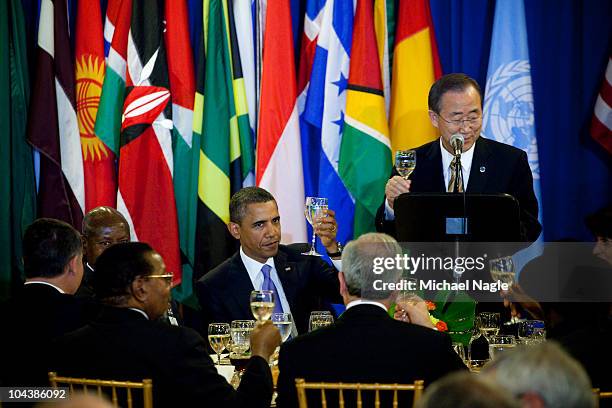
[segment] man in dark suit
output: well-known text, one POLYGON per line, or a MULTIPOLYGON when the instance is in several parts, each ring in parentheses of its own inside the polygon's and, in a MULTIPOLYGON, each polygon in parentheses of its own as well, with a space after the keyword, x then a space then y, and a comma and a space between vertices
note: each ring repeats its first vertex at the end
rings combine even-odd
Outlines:
POLYGON ((75 330, 85 324, 87 320, 85 309, 73 295, 79 286, 83 275, 82 246, 79 233, 69 225, 58 220, 42 218, 35 221, 26 230, 23 241, 23 258, 26 281, 23 287, 2 311, 3 333, 0 337, 0 349, 3 356, 0 366, 0 383, 7 385, 30 386, 48 384, 47 369, 45 359, 53 351, 48 347, 52 339, 69 331, 75 330))
POLYGON ((434 329, 423 301, 405 305, 404 309, 411 324, 392 319, 387 312, 395 300, 396 292, 382 285, 399 282, 399 271, 396 266, 383 270, 379 275, 372 272, 377 258, 394 258, 402 251, 396 241, 388 235, 370 232, 347 244, 342 256, 343 270, 339 273, 340 291, 347 309, 333 325, 298 337, 283 344, 280 350, 278 392, 278 407, 297 407, 295 378, 303 378, 307 381, 389 383, 409 383, 419 379, 429 384, 451 371, 465 369, 463 363, 451 347, 450 337, 434 329))
MULTIPOLYGON (((257 187, 249 187, 236 192, 230 201, 230 221, 228 228, 233 237, 240 240, 240 249, 236 254, 201 278, 196 284, 196 292, 200 305, 204 332, 210 322, 229 322, 233 320, 254 319, 250 309, 250 292, 264 288, 276 292, 275 312, 281 311, 292 314, 295 323, 293 334, 302 333, 307 330, 310 311, 321 310, 324 301, 339 302, 337 270, 326 263, 319 257, 303 255, 298 251, 280 244, 281 226, 277 205, 273 196, 265 190, 257 187)), ((340 248, 335 238, 337 229, 333 210, 327 210, 327 216, 315 220, 315 232, 320 238, 334 264, 340 265, 340 248)))
POLYGON ((154 407, 269 407, 272 395, 272 379, 267 359, 281 342, 278 330, 269 322, 254 329, 251 335, 251 357, 239 387, 236 391, 218 374, 213 362, 206 350, 205 341, 198 333, 189 328, 172 326, 156 320, 166 311, 170 297, 172 274, 167 272, 162 257, 145 243, 132 242, 117 244, 105 251, 97 260, 94 287, 96 295, 107 306, 99 317, 86 326, 59 339, 55 344, 56 354, 52 366, 60 375, 121 380, 138 380, 149 378, 153 380, 154 407))
POLYGON ((448 74, 436 81, 430 89, 428 101, 430 121, 438 129, 442 137, 416 149, 417 165, 409 180, 402 179, 395 169, 385 188, 385 199, 378 211, 376 221, 377 229, 394 235, 395 231, 393 207, 396 198, 402 194, 412 192, 441 192, 454 191, 452 166, 453 158, 451 142, 452 135, 461 134, 464 138, 461 160, 462 186, 466 193, 506 193, 515 197, 519 202, 521 213, 521 229, 523 240, 531 242, 535 241, 541 232, 541 226, 538 221, 538 203, 533 190, 533 180, 526 153, 514 147, 481 137, 482 121, 482 92, 477 82, 464 74, 448 74))

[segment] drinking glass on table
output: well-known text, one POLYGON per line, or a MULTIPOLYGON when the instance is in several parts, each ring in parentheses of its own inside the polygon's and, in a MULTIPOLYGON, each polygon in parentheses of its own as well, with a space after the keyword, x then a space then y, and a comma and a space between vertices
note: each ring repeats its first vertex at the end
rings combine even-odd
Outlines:
POLYGON ((401 177, 407 180, 416 167, 416 150, 397 150, 395 157, 395 165, 396 169, 401 177))
POLYGON ((514 349, 516 345, 516 341, 514 336, 509 336, 505 335, 503 336, 492 336, 489 341, 489 353, 492 360, 509 350, 514 349))
POLYGON ((490 343, 490 337, 497 335, 500 329, 500 313, 484 312, 478 313, 478 321, 479 329, 484 338, 490 343))
POLYGON ((274 292, 269 290, 253 290, 250 295, 250 305, 251 311, 253 315, 258 322, 263 322, 270 319, 274 309, 275 303, 275 299, 274 292))
POLYGON ((315 250, 316 234, 314 230, 314 225, 317 219, 323 217, 327 216, 328 204, 328 199, 320 197, 306 197, 305 208, 305 214, 306 218, 309 223, 313 228, 311 246, 311 250, 302 255, 322 256, 315 250))
POLYGON ((228 345, 230 341, 230 325, 226 323, 211 323, 208 327, 208 340, 210 345, 213 350, 217 355, 217 364, 220 365, 221 363, 220 356, 222 352, 228 345))
POLYGON ((281 337, 282 342, 284 342, 288 339, 291 334, 293 325, 293 321, 291 313, 273 313, 270 319, 273 323, 279 330, 281 337))
POLYGON ((310 316, 309 325, 309 332, 313 331, 317 329, 331 325, 334 321, 333 317, 329 311, 313 311, 310 316))
POLYGON ((521 343, 528 345, 533 345, 545 341, 546 337, 545 323, 541 320, 526 320, 519 323, 518 328, 518 337, 521 343))
POLYGON ((253 320, 235 320, 231 322, 230 330, 232 345, 232 351, 230 354, 230 361, 236 370, 230 382, 233 387, 237 389, 240 383, 243 374, 246 369, 250 356, 248 352, 250 348, 250 336, 257 323, 253 320))

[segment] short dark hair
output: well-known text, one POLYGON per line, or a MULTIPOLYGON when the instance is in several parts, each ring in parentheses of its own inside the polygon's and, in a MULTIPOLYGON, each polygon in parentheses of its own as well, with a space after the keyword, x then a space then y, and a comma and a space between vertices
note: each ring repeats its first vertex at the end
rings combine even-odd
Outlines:
POLYGON ((230 221, 239 224, 246 213, 246 208, 249 204, 256 203, 265 203, 271 201, 275 201, 275 198, 266 190, 259 187, 246 187, 236 192, 231 198, 229 207, 230 209, 230 221))
POLYGON ((151 246, 145 243, 140 242, 117 243, 104 251, 97 259, 93 283, 94 293, 97 298, 115 304, 121 303, 129 293, 129 287, 136 277, 149 275, 153 272, 154 268, 147 258, 147 255, 155 252, 151 246))
POLYGON ((36 220, 28 226, 25 232, 22 244, 23 250, 24 272, 26 278, 44 277, 49 278, 55 277, 61 275, 69 261, 74 257, 82 253, 82 244, 80 235, 77 230, 65 222, 49 218, 41 218, 36 220))
POLYGON ((480 86, 474 79, 462 73, 453 73, 442 76, 434 83, 430 89, 428 97, 428 105, 430 110, 436 113, 440 113, 440 105, 443 95, 448 92, 460 92, 464 91, 471 86, 478 91, 482 105, 483 95, 480 86))
POLYGON ((585 224, 592 234, 598 237, 612 238, 612 204, 610 204, 587 216, 585 220, 585 224))

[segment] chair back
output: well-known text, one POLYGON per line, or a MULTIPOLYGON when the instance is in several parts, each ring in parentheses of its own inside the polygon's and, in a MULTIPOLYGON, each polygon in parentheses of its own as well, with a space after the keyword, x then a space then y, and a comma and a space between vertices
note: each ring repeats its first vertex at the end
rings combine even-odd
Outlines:
POLYGON ((374 407, 379 408, 381 403, 380 392, 385 391, 393 392, 392 407, 397 408, 399 403, 398 396, 398 391, 413 391, 414 393, 412 406, 415 407, 417 402, 421 397, 424 389, 424 381, 420 380, 415 380, 413 384, 391 384, 369 383, 351 383, 307 382, 301 378, 295 378, 299 408, 308 408, 306 390, 320 390, 321 406, 326 408, 328 403, 327 400, 326 390, 334 390, 338 391, 338 408, 344 408, 346 401, 344 391, 348 390, 352 391, 356 391, 356 401, 357 407, 363 407, 363 400, 362 391, 374 391, 374 407))
POLYGON ((596 407, 600 407, 600 401, 603 399, 612 399, 612 391, 603 391, 598 388, 594 388, 593 391, 596 397, 596 407))
POLYGON ((49 372, 49 380, 52 387, 56 388, 60 386, 68 386, 70 395, 79 389, 88 394, 94 388, 96 394, 101 397, 103 394, 110 395, 111 401, 114 407, 119 407, 119 396, 120 392, 117 390, 125 390, 125 395, 126 403, 120 405, 129 408, 134 408, 133 390, 142 390, 142 396, 143 408, 153 408, 153 402, 152 379, 143 379, 142 382, 120 381, 81 378, 63 377, 58 376, 55 372, 49 372))

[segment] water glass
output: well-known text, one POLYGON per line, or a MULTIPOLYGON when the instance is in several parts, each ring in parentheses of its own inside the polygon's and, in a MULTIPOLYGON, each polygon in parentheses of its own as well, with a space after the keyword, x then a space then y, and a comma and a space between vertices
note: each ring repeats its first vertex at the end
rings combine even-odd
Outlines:
POLYGON ((516 341, 514 336, 492 336, 489 340, 489 354, 491 359, 494 359, 501 354, 513 349, 516 347, 516 341))
POLYGON ((250 295, 250 305, 251 311, 253 315, 257 321, 262 322, 270 319, 274 309, 275 303, 275 299, 274 292, 269 290, 253 290, 250 295))
POLYGON ((333 317, 329 311, 313 311, 310 316, 309 325, 309 332, 333 324, 334 320, 333 317))

